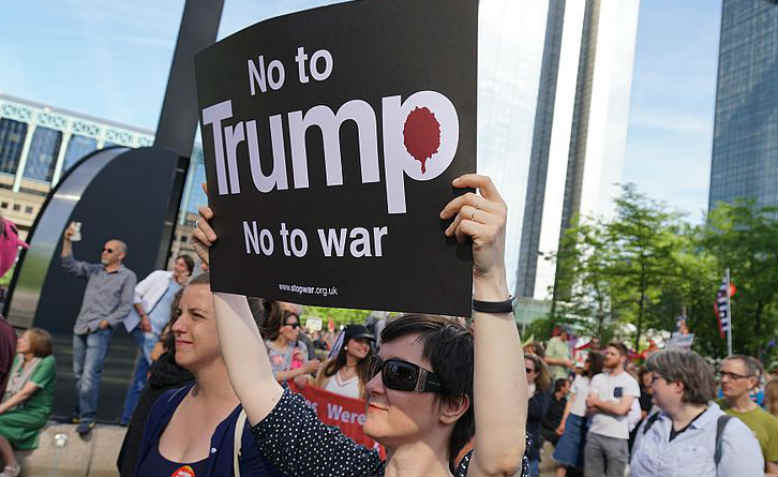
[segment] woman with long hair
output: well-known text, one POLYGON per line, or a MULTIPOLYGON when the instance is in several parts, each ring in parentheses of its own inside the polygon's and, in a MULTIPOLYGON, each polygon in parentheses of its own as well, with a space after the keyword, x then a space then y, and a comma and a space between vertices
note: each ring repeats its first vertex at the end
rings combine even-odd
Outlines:
POLYGON ((551 394, 549 390, 551 383, 551 376, 545 363, 539 356, 532 354, 526 354, 524 358, 528 387, 528 393, 529 397, 527 423, 527 432, 530 443, 530 447, 527 452, 529 463, 529 476, 534 477, 539 476, 540 449, 543 441, 541 431, 542 421, 545 416, 551 401, 551 394))
POLYGON ((52 412, 54 388, 56 379, 56 365, 54 360, 51 335, 45 330, 38 328, 29 328, 17 340, 16 355, 9 374, 9 379, 0 406, 0 455, 5 465, 2 476, 17 477, 21 470, 13 449, 28 450, 37 448, 40 430, 44 427, 52 412))
POLYGON ((590 351, 585 361, 583 374, 577 376, 573 382, 561 422, 556 432, 561 436, 552 455, 557 464, 556 473, 557 477, 564 477, 567 473, 567 467, 579 468, 583 468, 583 451, 587 429, 586 420, 586 399, 589 393, 589 387, 592 377, 602 372, 604 357, 598 352, 590 351))
POLYGON ((190 475, 278 475, 255 445, 248 429, 242 430, 243 409, 232 387, 219 344, 209 275, 205 273, 194 278, 183 290, 171 327, 174 338, 174 356, 176 364, 194 374, 194 382, 165 392, 155 402, 147 418, 134 475, 153 476, 190 475))
POLYGON ((273 371, 278 382, 282 382, 309 374, 316 371, 320 364, 318 360, 308 360, 308 350, 305 344, 299 339, 300 333, 300 319, 298 313, 283 306, 283 302, 273 301, 263 301, 264 317, 261 331, 273 371))
MULTIPOLYGON (((231 381, 247 412, 257 444, 268 459, 289 477, 317 475, 361 476, 391 475, 460 476, 514 475, 523 461, 527 407, 527 387, 521 343, 512 312, 479 312, 482 302, 510 304, 504 265, 505 203, 488 177, 470 174, 454 179, 453 187, 479 189, 480 195, 472 192, 457 196, 439 214, 442 220, 454 219, 444 233, 460 242, 472 241, 474 299, 480 301, 474 310, 475 336, 457 322, 440 316, 406 315, 388 324, 381 334, 381 347, 366 387, 368 406, 364 432, 387 449, 388 460, 382 461, 376 451, 359 446, 336 429, 323 425, 302 398, 284 390, 276 380, 244 296, 217 292, 214 300, 222 349, 229 369, 231 381), (459 450, 472 440, 475 446, 457 464, 453 462, 459 450)), ((207 248, 218 238, 207 221, 213 218, 212 210, 203 206, 196 236, 198 254, 207 261, 207 248)))
POLYGON ((324 362, 320 368, 313 384, 330 392, 357 399, 365 399, 365 387, 370 378, 371 352, 371 341, 375 340, 364 325, 346 325, 344 332, 343 344, 336 357, 324 362))

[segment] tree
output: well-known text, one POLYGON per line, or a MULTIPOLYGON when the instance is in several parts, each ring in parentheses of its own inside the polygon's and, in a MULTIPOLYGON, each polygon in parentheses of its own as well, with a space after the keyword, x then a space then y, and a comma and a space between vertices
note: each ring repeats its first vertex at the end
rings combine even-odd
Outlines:
POLYGON ((332 308, 313 306, 304 306, 304 316, 315 316, 323 319, 323 326, 326 328, 329 319, 332 318, 336 326, 358 323, 362 324, 370 313, 370 311, 366 310, 332 308))
POLYGON ((555 302, 552 307, 552 316, 558 320, 574 322, 591 334, 600 337, 611 334, 607 327, 608 320, 611 315, 610 303, 611 287, 611 279, 609 272, 612 262, 613 250, 606 236, 606 225, 602 220, 589 217, 582 219, 575 217, 561 238, 559 250, 552 256, 557 262, 557 271, 554 296, 555 302))
MULTIPOLYGON (((719 278, 723 276, 726 268, 730 268, 730 274, 737 289, 736 295, 732 297, 733 309, 733 347, 736 352, 762 357, 770 341, 775 339, 778 326, 778 308, 776 304, 778 293, 778 224, 776 207, 757 207, 754 200, 736 200, 733 204, 720 203, 709 213, 707 225, 704 229, 701 244, 716 259, 719 278)), ((712 303, 715 292, 710 299, 712 303)))
POLYGON ((622 185, 622 195, 615 200, 616 208, 616 217, 606 225, 606 237, 614 251, 613 260, 608 271, 612 284, 612 306, 619 309, 619 313, 636 326, 634 341, 634 349, 639 349, 641 335, 646 327, 662 323, 662 317, 653 306, 660 296, 662 283, 674 268, 674 260, 673 251, 677 244, 677 231, 679 227, 679 214, 668 211, 665 205, 649 198, 637 191, 634 184, 622 185))

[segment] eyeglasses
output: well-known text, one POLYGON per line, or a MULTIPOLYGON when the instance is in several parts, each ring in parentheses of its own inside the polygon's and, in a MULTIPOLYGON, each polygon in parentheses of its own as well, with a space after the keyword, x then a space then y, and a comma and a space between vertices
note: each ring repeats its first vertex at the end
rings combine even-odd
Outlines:
POLYGON ((379 357, 373 356, 371 361, 370 374, 371 379, 380 372, 384 386, 390 389, 399 391, 423 393, 424 392, 442 392, 443 388, 441 381, 438 375, 415 364, 396 358, 389 359, 384 361, 379 357))
POLYGON ((535 372, 535 370, 531 368, 525 368, 525 372, 528 374, 531 374, 535 372))
POLYGON ((103 252, 112 253, 113 253, 113 249, 109 248, 105 248, 104 247, 103 252))
POLYGON ((294 328, 292 329, 296 329, 300 327, 300 324, 298 323, 288 323, 284 326, 288 326, 294 328))
POLYGON ((722 378, 727 377, 727 378, 735 380, 753 377, 752 375, 742 375, 734 373, 723 371, 718 372, 720 378, 722 378))

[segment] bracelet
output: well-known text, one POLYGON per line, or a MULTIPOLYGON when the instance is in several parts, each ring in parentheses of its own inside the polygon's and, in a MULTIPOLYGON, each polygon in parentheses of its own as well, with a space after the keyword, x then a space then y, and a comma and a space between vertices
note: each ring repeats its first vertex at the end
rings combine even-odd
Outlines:
POLYGON ((498 314, 503 313, 513 313, 513 297, 510 297, 504 301, 496 302, 482 301, 474 299, 472 301, 472 309, 477 312, 498 314))

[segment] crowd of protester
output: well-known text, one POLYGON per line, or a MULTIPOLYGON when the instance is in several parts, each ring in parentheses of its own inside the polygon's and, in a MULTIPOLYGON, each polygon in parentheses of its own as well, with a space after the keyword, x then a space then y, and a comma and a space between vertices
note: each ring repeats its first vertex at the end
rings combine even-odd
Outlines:
MULTIPOLYGON (((778 475, 778 380, 754 357, 735 355, 722 360, 716 375, 712 366, 693 351, 669 349, 652 352, 639 367, 624 344, 615 341, 603 346, 597 336, 576 349, 572 328, 556 325, 548 342, 533 341, 522 346, 511 313, 486 313, 474 308, 473 321, 441 316, 371 314, 364 324, 351 324, 340 329, 306 330, 301 305, 211 292, 208 272, 194 276, 194 260, 186 255, 177 256, 171 271, 154 271, 140 283, 122 263, 128 252, 126 244, 116 239, 106 242, 98 265, 74 259, 70 226, 63 236, 62 266, 87 284, 73 333, 73 369, 76 379, 74 419, 79 433, 86 437, 95 425, 103 363, 115 327, 124 326, 137 345, 138 355, 119 423, 127 428, 117 463, 120 475, 457 475, 540 475, 541 461, 548 459, 557 476, 740 475, 778 475), (379 452, 356 444, 338 429, 324 425, 302 397, 289 388, 317 387, 334 395, 365 401, 364 433, 389 451, 383 461, 379 452)), ((56 375, 51 336, 44 330, 31 328, 20 335, 12 352, 0 338, 0 384, 4 385, 0 410, 0 454, 4 467, 0 477, 20 475, 14 451, 36 448, 39 433, 51 416, 56 375)), ((440 217, 456 219, 445 235, 473 241, 474 299, 497 302, 508 298, 503 262, 505 205, 487 177, 468 175, 453 185, 478 189, 481 195, 464 195, 447 205, 440 217)), ((209 224, 214 212, 204 206, 195 236, 198 253, 207 270, 208 248, 218 239, 209 224)))
MULTIPOLYGON (((766 372, 758 358, 734 354, 721 361, 717 374, 713 366, 695 352, 671 348, 650 353, 640 367, 629 359, 630 351, 620 342, 611 342, 601 350, 599 343, 578 348, 558 346, 569 339, 569 329, 560 326, 555 328, 548 343, 532 342, 525 345, 525 352, 543 356, 549 369, 563 367, 565 376, 556 380, 549 394, 548 406, 540 435, 545 442, 551 459, 556 467, 556 475, 614 476, 693 475, 778 475, 778 377, 766 372), (586 356, 582 367, 574 366, 571 351, 582 351, 586 356), (561 392, 570 381, 569 391, 561 392)), ((533 375, 539 375, 537 359, 526 359, 528 379, 532 391, 533 375)), ((535 438, 530 422, 532 418, 533 402, 546 402, 531 394, 527 432, 535 438)), ((530 475, 538 475, 534 454, 530 454, 530 475)), ((533 449, 543 447, 534 442, 533 449)))

